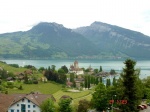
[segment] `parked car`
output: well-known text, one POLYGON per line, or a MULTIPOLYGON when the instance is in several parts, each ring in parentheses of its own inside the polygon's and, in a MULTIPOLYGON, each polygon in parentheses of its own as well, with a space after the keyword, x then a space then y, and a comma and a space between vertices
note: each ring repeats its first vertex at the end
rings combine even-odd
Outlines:
POLYGON ((142 105, 146 110, 147 108, 147 104, 142 104, 142 105))
POLYGON ((138 104, 137 109, 142 110, 146 109, 143 107, 145 106, 140 105, 139 106, 138 104))

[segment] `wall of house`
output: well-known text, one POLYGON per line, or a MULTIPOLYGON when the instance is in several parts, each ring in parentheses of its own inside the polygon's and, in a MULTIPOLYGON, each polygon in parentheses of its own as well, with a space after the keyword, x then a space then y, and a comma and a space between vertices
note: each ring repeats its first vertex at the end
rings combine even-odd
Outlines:
POLYGON ((22 112, 21 109, 21 104, 25 104, 26 110, 25 112, 41 112, 39 107, 33 103, 29 100, 25 98, 24 97, 24 101, 22 100, 21 100, 18 102, 17 102, 13 105, 8 108, 8 112, 13 112, 12 110, 14 110, 14 112, 18 112, 22 112))
POLYGON ((78 75, 80 75, 84 74, 83 70, 79 71, 69 71, 69 73, 74 73, 78 75))

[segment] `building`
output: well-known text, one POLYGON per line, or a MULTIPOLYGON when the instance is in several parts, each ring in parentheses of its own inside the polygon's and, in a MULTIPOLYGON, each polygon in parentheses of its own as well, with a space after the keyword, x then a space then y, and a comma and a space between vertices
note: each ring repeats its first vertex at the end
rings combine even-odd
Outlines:
POLYGON ((76 61, 75 60, 74 65, 70 65, 69 73, 74 73, 78 75, 83 74, 84 74, 83 69, 81 68, 79 68, 78 61, 76 61))
POLYGON ((29 94, 14 94, 12 95, 0 94, 0 108, 1 112, 41 112, 40 107, 40 106, 42 103, 44 101, 49 98, 50 98, 55 101, 55 98, 51 95, 40 94, 38 93, 32 92, 29 94))

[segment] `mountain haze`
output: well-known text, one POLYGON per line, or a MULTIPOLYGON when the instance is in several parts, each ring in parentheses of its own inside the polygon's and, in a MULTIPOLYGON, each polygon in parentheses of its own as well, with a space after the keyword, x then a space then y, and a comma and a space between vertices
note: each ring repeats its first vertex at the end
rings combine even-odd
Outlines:
POLYGON ((141 33, 126 29, 116 26, 110 25, 105 23, 97 22, 92 23, 90 26, 82 27, 75 29, 71 29, 65 28, 62 24, 52 23, 43 22, 38 24, 31 29, 27 31, 23 32, 19 32, 0 34, 0 58, 23 59, 40 59, 63 58, 88 58, 92 59, 103 58, 116 58, 120 57, 125 58, 129 57, 138 58, 150 58, 150 37, 146 36, 141 33))
POLYGON ((150 37, 147 36, 139 32, 134 31, 123 28, 116 26, 104 23, 99 22, 95 22, 90 25, 91 26, 81 27, 73 30, 76 32, 81 34, 96 45, 97 47, 103 49, 106 53, 110 52, 109 53, 115 56, 116 55, 125 55, 130 57, 139 58, 150 58, 150 37))

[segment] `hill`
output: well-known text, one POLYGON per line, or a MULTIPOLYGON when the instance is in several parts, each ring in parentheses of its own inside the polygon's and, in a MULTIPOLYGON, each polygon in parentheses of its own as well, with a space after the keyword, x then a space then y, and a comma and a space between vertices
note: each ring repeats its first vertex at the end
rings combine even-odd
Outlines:
POLYGON ((75 29, 71 29, 65 28, 62 24, 52 23, 43 22, 38 24, 31 29, 27 31, 23 32, 16 32, 10 33, 0 34, 0 58, 11 59, 52 59, 59 58, 64 59, 64 58, 68 59, 73 58, 85 58, 89 59, 106 58, 125 58, 129 57, 136 58, 143 58, 145 59, 150 57, 150 37, 147 36, 141 33, 105 23, 97 22, 92 23, 90 26, 82 27, 75 29))
POLYGON ((116 26, 100 22, 95 22, 90 25, 91 26, 82 27, 72 30, 74 31, 81 34, 96 45, 99 48, 103 49, 104 52, 102 53, 110 54, 113 56, 127 56, 135 58, 149 58, 150 56, 150 37, 147 36, 139 32, 134 31, 116 26))
POLYGON ((42 22, 44 23, 40 23, 32 28, 31 30, 24 32, 19 32, 3 34, 0 35, 0 40, 1 38, 0 45, 0 53, 1 58, 18 58, 37 59, 62 58, 70 58, 74 57, 90 55, 90 56, 98 54, 98 50, 95 46, 94 48, 94 44, 92 43, 82 35, 72 31, 71 29, 68 29, 59 24, 54 23, 50 23, 42 22))

